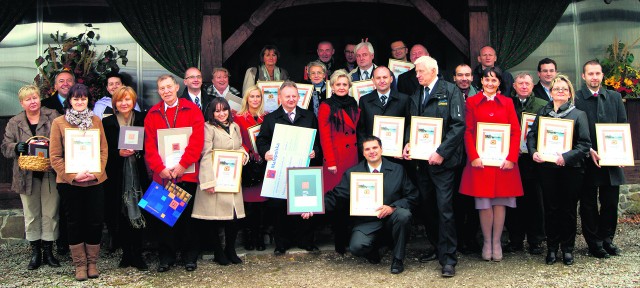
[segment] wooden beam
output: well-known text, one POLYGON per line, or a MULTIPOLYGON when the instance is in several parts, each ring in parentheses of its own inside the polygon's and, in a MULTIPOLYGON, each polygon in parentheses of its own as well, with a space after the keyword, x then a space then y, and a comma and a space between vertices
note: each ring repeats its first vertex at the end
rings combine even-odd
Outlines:
POLYGON ((279 8, 281 0, 265 0, 261 6, 251 15, 248 21, 243 24, 224 42, 223 49, 223 62, 229 59, 232 54, 250 37, 257 27, 261 25, 271 14, 279 8))
POLYGON ((445 19, 441 17, 440 13, 428 2, 425 0, 408 0, 412 4, 444 34, 454 45, 461 52, 467 57, 469 57, 469 44, 467 39, 445 19))
POLYGON ((479 50, 484 46, 490 44, 489 22, 488 15, 488 0, 468 0, 469 10, 469 32, 470 36, 469 43, 469 47, 470 63, 472 68, 478 65, 477 57, 479 54, 479 50))
POLYGON ((220 10, 221 6, 221 2, 204 2, 203 25, 201 39, 201 49, 200 68, 202 72, 203 81, 210 82, 212 78, 211 73, 214 67, 222 67, 222 45, 221 22, 220 10))

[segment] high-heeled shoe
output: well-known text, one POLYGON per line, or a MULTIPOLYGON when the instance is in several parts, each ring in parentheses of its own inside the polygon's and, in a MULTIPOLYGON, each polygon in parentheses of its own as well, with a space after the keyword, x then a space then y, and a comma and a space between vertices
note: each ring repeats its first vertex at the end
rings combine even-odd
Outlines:
POLYGON ((490 261, 491 259, 492 254, 491 245, 486 245, 485 243, 482 248, 482 259, 486 261, 490 261))
POLYGON ((495 262, 500 262, 503 258, 501 243, 497 243, 497 245, 492 245, 492 253, 491 260, 495 262))

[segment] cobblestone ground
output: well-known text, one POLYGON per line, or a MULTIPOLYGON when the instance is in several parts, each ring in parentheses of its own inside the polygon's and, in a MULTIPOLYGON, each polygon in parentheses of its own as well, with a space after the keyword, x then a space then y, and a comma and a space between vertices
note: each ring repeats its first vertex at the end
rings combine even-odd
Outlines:
POLYGON ((460 255, 456 276, 450 279, 440 278, 440 268, 437 262, 423 264, 416 261, 425 238, 414 239, 409 246, 409 254, 405 263, 406 271, 396 276, 389 273, 390 260, 387 252, 381 264, 371 265, 365 260, 348 255, 343 257, 333 252, 332 245, 324 245, 321 255, 310 255, 297 250, 290 250, 289 254, 279 257, 272 256, 271 249, 261 253, 250 253, 242 257, 245 262, 241 265, 220 266, 209 260, 200 260, 196 272, 186 272, 182 266, 174 266, 171 271, 162 274, 155 272, 158 257, 153 253, 146 253, 146 259, 152 269, 148 272, 140 272, 132 268, 123 269, 117 268, 120 252, 109 255, 103 252, 99 264, 102 274, 99 278, 77 283, 73 278, 71 263, 68 257, 61 260, 63 267, 59 268, 42 267, 34 271, 27 271, 29 247, 25 245, 4 245, 0 247, 0 287, 95 287, 99 286, 114 287, 313 287, 513 287, 640 287, 640 223, 621 223, 618 227, 616 242, 623 251, 623 255, 602 260, 586 256, 586 245, 579 234, 574 266, 566 266, 559 262, 551 266, 545 265, 543 256, 532 256, 524 252, 506 253, 503 261, 498 263, 482 261, 478 255, 460 255))

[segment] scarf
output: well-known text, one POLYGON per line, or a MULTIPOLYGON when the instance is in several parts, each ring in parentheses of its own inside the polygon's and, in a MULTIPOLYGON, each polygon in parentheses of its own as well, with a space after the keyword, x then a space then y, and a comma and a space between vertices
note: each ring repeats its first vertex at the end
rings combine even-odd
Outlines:
POLYGON ((552 110, 549 113, 549 115, 555 118, 563 118, 572 111, 575 107, 571 102, 567 102, 559 107, 558 112, 559 110, 559 113, 552 110))
POLYGON ((82 130, 86 130, 92 127, 92 118, 94 114, 91 110, 87 108, 84 110, 79 112, 71 108, 67 108, 65 115, 65 120, 72 125, 76 126, 82 130))
POLYGON ((275 67, 274 68, 274 76, 271 80, 269 74, 265 65, 260 65, 260 68, 265 79, 265 81, 270 81, 281 80, 280 70, 277 66, 275 67))
POLYGON ((356 100, 354 98, 347 95, 343 96, 338 96, 333 93, 332 97, 326 100, 325 103, 329 105, 330 111, 329 122, 334 126, 336 130, 344 131, 344 122, 343 115, 342 111, 345 111, 348 116, 355 122, 356 121, 355 117, 358 109, 356 100))
MULTIPOLYGON (((133 228, 139 229, 145 227, 146 223, 138 205, 143 193, 141 185, 138 176, 137 162, 135 158, 139 156, 137 153, 129 157, 124 158, 122 187, 123 195, 123 214, 128 218, 133 228)), ((121 126, 132 126, 135 118, 135 113, 132 111, 128 120, 125 120, 124 115, 120 113, 115 114, 119 125, 121 126)))

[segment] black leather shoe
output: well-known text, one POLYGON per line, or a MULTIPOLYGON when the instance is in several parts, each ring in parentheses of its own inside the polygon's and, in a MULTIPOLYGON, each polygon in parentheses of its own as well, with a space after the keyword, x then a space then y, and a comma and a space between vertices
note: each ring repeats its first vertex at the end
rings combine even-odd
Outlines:
POLYGON ((524 250, 524 246, 522 242, 512 242, 510 243, 504 247, 503 252, 511 253, 523 251, 524 250))
POLYGON ((556 253, 557 255, 557 250, 552 251, 550 250, 549 250, 545 259, 547 265, 553 265, 557 260, 556 253))
POLYGON ((303 249, 313 254, 315 254, 320 253, 320 252, 319 248, 314 245, 311 245, 307 246, 299 246, 300 249, 303 249))
POLYGON ((28 264, 28 270, 34 270, 40 267, 42 262, 43 255, 42 254, 41 246, 41 242, 42 241, 39 240, 35 241, 30 241, 30 243, 32 251, 30 261, 28 264))
POLYGON ((543 253, 543 249, 541 245, 538 243, 529 243, 529 247, 528 249, 530 254, 533 255, 540 255, 543 253))
MULTIPOLYGON (((369 263, 374 264, 379 264, 381 260, 380 257, 380 253, 379 255, 378 249, 373 249, 372 251, 368 253, 365 257, 368 261, 369 263)), ((395 258, 394 261, 395 263, 395 258)))
POLYGON ((169 265, 165 263, 161 263, 161 265, 160 263, 157 269, 157 272, 164 273, 162 272, 166 272, 170 270, 170 265, 169 265))
POLYGON ((607 252, 603 247, 597 247, 593 249, 589 249, 589 253, 594 257, 599 258, 609 258, 610 256, 607 252))
POLYGON ((621 251, 615 244, 611 243, 606 243, 606 241, 603 245, 604 250, 610 255, 613 256, 617 256, 621 255, 621 251))
POLYGON ((390 269, 390 273, 395 274, 399 274, 403 272, 404 270, 404 268, 403 261, 399 259, 394 258, 390 269))
POLYGON ((451 277, 455 276, 455 267, 452 265, 446 264, 448 265, 444 265, 442 269, 442 277, 451 277))
POLYGON ((190 272, 196 270, 197 268, 197 263, 193 262, 189 263, 186 263, 185 266, 185 270, 190 272))
POLYGON ((285 254, 286 253, 286 249, 284 248, 277 248, 279 247, 275 248, 274 253, 275 256, 280 256, 285 254))
POLYGON ((421 255, 418 259, 419 262, 422 263, 426 263, 437 259, 437 256, 435 252, 433 251, 426 253, 421 255))
POLYGON ((572 265, 574 262, 574 258, 572 252, 564 252, 563 255, 563 263, 566 265, 572 265))

